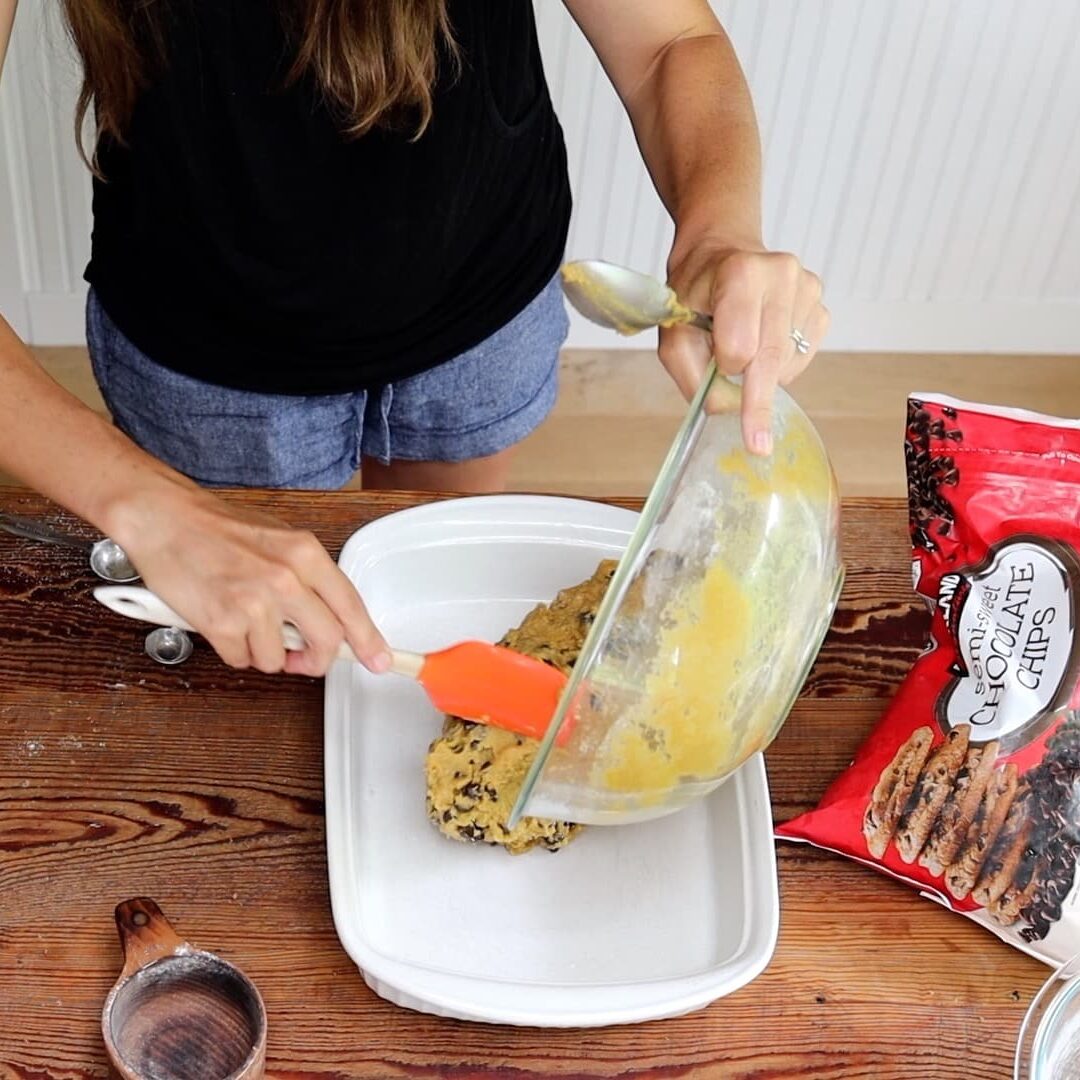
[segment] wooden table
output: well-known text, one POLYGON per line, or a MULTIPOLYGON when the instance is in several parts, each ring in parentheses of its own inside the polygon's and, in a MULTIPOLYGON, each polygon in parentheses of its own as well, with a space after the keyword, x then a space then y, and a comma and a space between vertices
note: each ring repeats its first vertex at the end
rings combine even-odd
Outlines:
MULTIPOLYGON (((782 930, 772 965, 747 988, 695 1015, 637 1026, 581 1031, 541 1031, 447 1021, 398 1009, 369 992, 335 936, 328 899, 323 822, 321 682, 225 670, 203 644, 181 668, 162 668, 142 655, 143 627, 101 613, 89 595, 94 580, 77 553, 0 535, 0 1077, 37 1080, 107 1076, 98 1018, 104 998, 120 967, 113 906, 131 895, 153 895, 184 935, 240 964, 261 989, 269 1011, 268 1075, 309 1080, 352 1077, 451 1078, 592 1077, 919 1078, 1002 1078, 1010 1075, 1013 1047, 1023 1010, 1048 970, 976 927, 862 866, 802 845, 779 845, 782 930)), ((851 757, 913 661, 926 633, 927 615, 911 594, 904 508, 898 500, 854 500, 844 506, 844 543, 849 576, 833 629, 792 716, 767 756, 775 816, 782 821, 808 808, 851 757)), ((423 499, 398 495, 245 492, 227 497, 313 529, 334 552, 360 524, 423 499)), ((80 529, 48 503, 18 489, 0 489, 0 508, 80 529)))

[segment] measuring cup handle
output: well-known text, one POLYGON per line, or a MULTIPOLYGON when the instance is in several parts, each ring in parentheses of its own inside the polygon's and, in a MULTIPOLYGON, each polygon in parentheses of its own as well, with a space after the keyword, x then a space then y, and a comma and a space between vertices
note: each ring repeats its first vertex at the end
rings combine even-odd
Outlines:
POLYGON ((142 586, 114 585, 97 587, 93 591, 94 598, 114 612, 130 618, 168 627, 173 627, 190 631, 195 629, 154 593, 142 586))
POLYGON ((118 904, 115 910, 115 919, 125 960, 122 976, 128 976, 159 959, 190 949, 189 945, 178 936, 153 899, 143 897, 130 899, 118 904))
MULTIPOLYGON (((150 623, 191 631, 195 629, 154 593, 141 586, 114 585, 95 587, 93 594, 98 601, 115 613, 150 623)), ((299 630, 290 623, 284 623, 282 629, 283 642, 287 650, 294 651, 305 649, 306 644, 299 630)), ((338 659, 357 660, 348 643, 343 641, 336 655, 338 659)))

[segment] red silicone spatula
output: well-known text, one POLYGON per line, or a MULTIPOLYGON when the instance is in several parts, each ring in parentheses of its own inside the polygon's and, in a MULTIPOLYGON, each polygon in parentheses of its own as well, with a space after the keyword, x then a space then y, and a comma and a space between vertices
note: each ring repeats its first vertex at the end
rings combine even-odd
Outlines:
MULTIPOLYGON (((488 724, 538 739, 543 738, 567 680, 565 675, 549 665, 509 649, 477 641, 467 641, 427 655, 393 650, 391 671, 419 681, 437 709, 470 720, 488 724)), ((151 591, 137 586, 105 586, 94 589, 95 598, 114 612, 151 623, 191 630, 191 626, 151 591)), ((281 630, 285 647, 291 651, 306 647, 296 627, 286 623, 281 630)), ((346 642, 342 644, 337 658, 355 661, 356 657, 346 642)), ((560 733, 560 743, 570 729, 567 722, 560 733)))
POLYGON ((567 678, 556 668, 510 649, 478 641, 466 641, 433 653, 421 654, 393 651, 391 671, 416 679, 425 689, 436 708, 450 714, 488 724, 538 739, 542 738, 555 711, 567 678))

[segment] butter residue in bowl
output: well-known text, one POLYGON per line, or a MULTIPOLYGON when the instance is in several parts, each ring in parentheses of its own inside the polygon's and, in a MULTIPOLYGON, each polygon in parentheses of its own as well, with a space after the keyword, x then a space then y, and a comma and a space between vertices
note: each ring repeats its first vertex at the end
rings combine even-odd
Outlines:
POLYGON ((833 488, 832 470, 808 424, 792 423, 785 426, 771 458, 751 457, 740 445, 715 458, 716 476, 725 478, 728 502, 754 508, 738 528, 721 512, 708 527, 714 531, 713 552, 700 574, 673 579, 657 618, 652 658, 643 658, 646 669, 639 694, 609 731, 594 779, 604 790, 632 797, 637 805, 663 804, 676 788, 723 777, 768 743, 789 707, 791 692, 788 680, 772 678, 768 669, 790 651, 792 635, 798 639, 802 628, 790 625, 784 596, 815 589, 812 582, 797 580, 798 551, 786 545, 773 546, 767 573, 762 558, 762 522, 777 512, 785 500, 827 500, 833 488))
POLYGON ((656 655, 662 659, 646 676, 643 695, 637 707, 613 729, 605 758, 611 763, 603 773, 603 786, 613 791, 640 794, 663 793, 689 778, 719 776, 750 751, 744 745, 750 732, 740 734, 717 718, 718 688, 737 681, 754 612, 744 589, 721 561, 710 564, 699 586, 677 594, 664 612, 656 655))

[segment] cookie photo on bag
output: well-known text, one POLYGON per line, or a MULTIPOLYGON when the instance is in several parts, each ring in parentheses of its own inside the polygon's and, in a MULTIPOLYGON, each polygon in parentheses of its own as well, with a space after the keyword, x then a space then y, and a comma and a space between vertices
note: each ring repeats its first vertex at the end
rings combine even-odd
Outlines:
POLYGON ((966 757, 956 777, 954 784, 941 809, 919 858, 919 863, 936 876, 941 876, 957 855, 980 808, 986 788, 992 776, 998 753, 999 745, 995 740, 982 747, 969 747, 966 757))
POLYGON ((927 762, 897 826, 896 846, 902 859, 908 863, 914 862, 920 853, 954 784, 968 749, 970 729, 966 724, 948 732, 944 740, 933 752, 927 762))
POLYGON ((881 774, 865 811, 863 828, 868 848, 875 857, 881 858, 894 834, 896 826, 914 789, 930 751, 934 734, 929 726, 921 726, 900 747, 892 761, 881 774))
POLYGON ((966 899, 974 887, 988 852, 996 841, 1017 791, 1018 773, 1015 764, 1009 763, 994 772, 987 785, 975 817, 954 860, 945 870, 945 883, 951 895, 958 900, 966 899))

